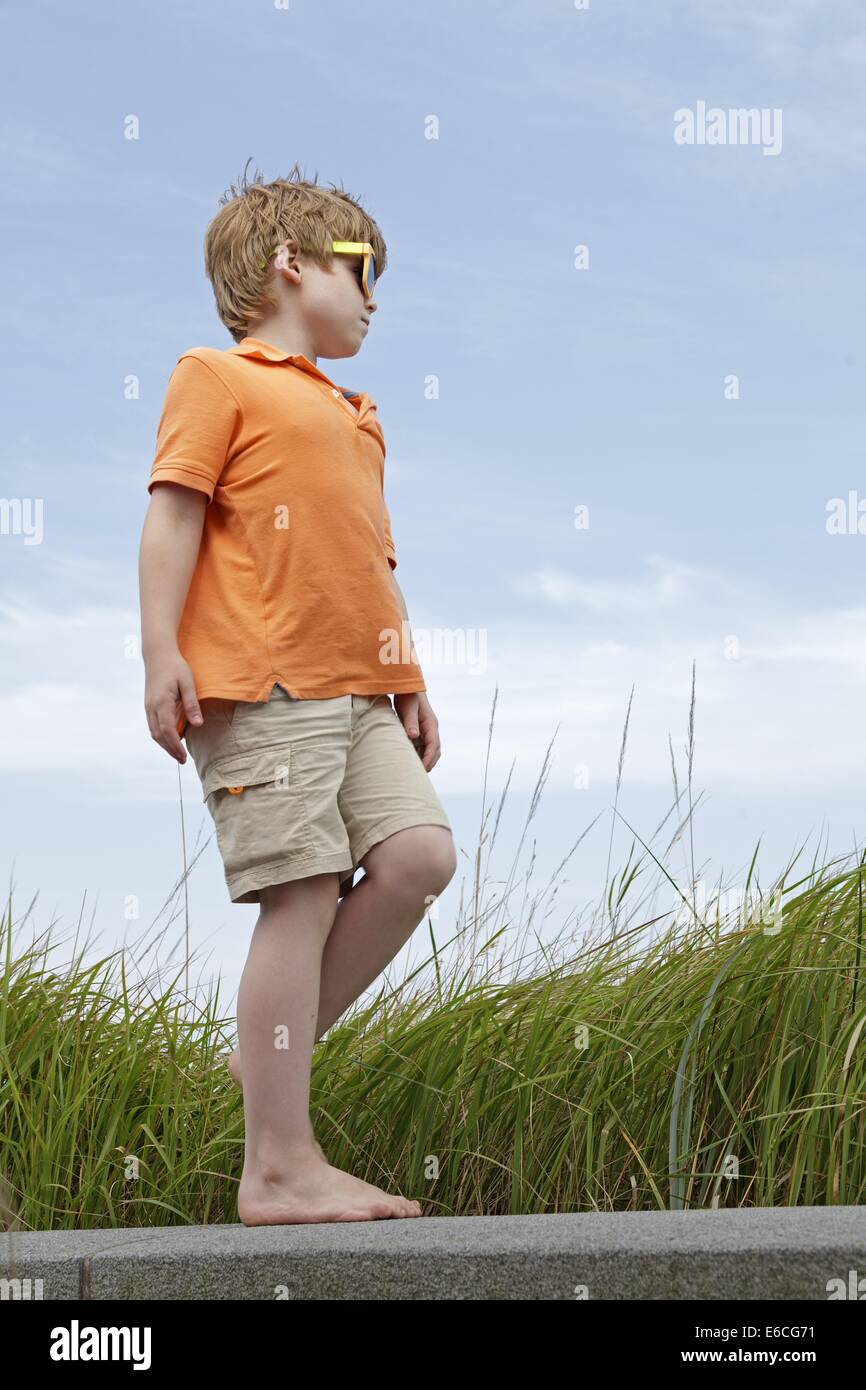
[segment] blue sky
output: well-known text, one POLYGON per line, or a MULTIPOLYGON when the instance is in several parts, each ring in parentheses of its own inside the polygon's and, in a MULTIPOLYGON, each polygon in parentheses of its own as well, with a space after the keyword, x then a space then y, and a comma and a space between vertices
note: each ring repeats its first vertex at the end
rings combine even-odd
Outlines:
MULTIPOLYGON (((558 906, 574 912, 602 888, 623 719, 635 687, 619 809, 646 839, 671 805, 670 735, 682 782, 692 663, 696 663, 694 790, 707 798, 695 825, 696 857, 709 876, 741 883, 759 836, 761 881, 770 882, 804 839, 845 854, 862 836, 866 671, 866 535, 827 533, 828 502, 866 492, 863 429, 864 14, 855 0, 641 2, 398 4, 188 2, 132 7, 2 6, 9 64, 2 109, 4 206, 0 226, 4 280, 2 497, 42 500, 42 538, 32 545, 12 525, 0 537, 0 751, 4 789, 2 854, 17 919, 38 892, 32 924, 92 922, 107 947, 155 919, 181 871, 177 766, 150 739, 143 711, 136 562, 157 422, 169 372, 188 346, 230 347, 201 264, 204 228, 250 158, 270 179, 300 165, 358 196, 380 223, 390 254, 370 334, 356 359, 318 363, 337 383, 374 395, 387 440, 386 485, 403 588, 444 747, 433 776, 469 868, 478 837, 490 706, 499 687, 487 796, 496 797, 514 765, 499 842, 505 878, 547 746, 556 733, 546 786, 527 841, 544 879, 599 811, 604 814, 569 864, 558 906), (677 145, 673 113, 698 104, 781 112, 781 150, 769 157, 758 144, 677 145), (442 632, 457 632, 484 662, 433 659, 442 632), (575 528, 575 507, 588 507, 589 527, 575 528), (588 268, 575 268, 575 247, 588 247, 588 268)), ((212 838, 189 879, 190 929, 233 995, 257 909, 230 904, 212 838)), ((188 847, 212 831, 191 760, 180 772, 188 847)), ((441 935, 456 912, 460 875, 438 904, 441 935)), ((619 827, 612 859, 624 862, 631 836, 619 827)))

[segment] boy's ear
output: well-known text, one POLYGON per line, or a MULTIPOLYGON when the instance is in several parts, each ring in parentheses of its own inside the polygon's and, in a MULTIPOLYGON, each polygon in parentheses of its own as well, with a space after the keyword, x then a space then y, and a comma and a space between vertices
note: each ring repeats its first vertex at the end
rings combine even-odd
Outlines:
POLYGON ((275 262, 275 266, 279 269, 286 269, 289 265, 288 253, 285 247, 280 247, 275 262))

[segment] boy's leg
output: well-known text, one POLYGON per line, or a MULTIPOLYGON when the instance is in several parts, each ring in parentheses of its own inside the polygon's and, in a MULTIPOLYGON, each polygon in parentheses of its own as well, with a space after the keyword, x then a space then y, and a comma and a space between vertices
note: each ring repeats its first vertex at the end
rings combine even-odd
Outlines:
POLYGON ((321 1036, 378 977, 410 937, 434 898, 438 897, 454 875, 456 862, 452 831, 438 825, 419 825, 395 832, 371 848, 362 860, 365 876, 341 902, 323 952, 317 1030, 321 1036))
MULTIPOLYGON (((338 811, 349 840, 353 862, 362 864, 366 876, 343 897, 324 949, 316 1037, 321 1037, 394 957, 423 916, 427 902, 441 892, 456 870, 456 857, 450 825, 430 779, 387 696, 369 697, 352 695, 348 703, 350 739, 338 794, 338 811)), ((229 1069, 237 1084, 242 1084, 242 1051, 240 1047, 229 1058, 229 1069)))
POLYGON ((320 874, 295 881, 279 912, 267 889, 262 894, 261 911, 254 929, 238 992, 237 1026, 248 1070, 256 1079, 245 1097, 246 1161, 265 1167, 272 1159, 281 1164, 286 1156, 309 1151, 309 1076, 319 992, 322 951, 333 921, 333 874, 320 874))
POLYGON ((320 1004, 320 1020, 327 1028, 373 982, 408 939, 430 902, 441 893, 455 872, 456 857, 450 824, 430 778, 388 696, 352 696, 350 744, 337 804, 348 836, 353 862, 362 864, 366 875, 342 903, 324 951, 320 1004))
POLYGON ((238 1030, 244 1061, 245 1155, 238 1197, 239 1219, 247 1225, 388 1218, 420 1215, 420 1204, 383 1191, 329 1165, 314 1148, 309 1131, 309 1084, 323 946, 335 918, 337 875, 319 874, 262 890, 262 910, 255 928, 238 995, 238 1030))
MULTIPOLYGON (((372 847, 361 862, 366 874, 340 902, 322 952, 317 1015, 314 1041, 318 1040, 380 974, 405 943, 423 917, 431 900, 444 890, 457 868, 451 831, 437 825, 419 826, 397 831, 372 847)), ((240 1057, 242 1049, 240 1045, 231 1056, 231 1073, 238 1084, 242 1084, 240 1057)))

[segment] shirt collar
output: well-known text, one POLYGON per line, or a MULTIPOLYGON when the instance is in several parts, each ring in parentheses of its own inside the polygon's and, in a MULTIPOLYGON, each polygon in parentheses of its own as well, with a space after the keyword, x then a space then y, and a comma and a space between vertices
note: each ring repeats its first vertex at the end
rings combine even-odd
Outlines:
POLYGON ((251 336, 245 336, 241 341, 227 351, 241 355, 262 357, 272 361, 299 360, 314 366, 308 359, 301 354, 292 354, 262 340, 251 336))
POLYGON ((293 354, 254 337, 246 336, 242 341, 226 351, 233 354, 275 362, 289 362, 312 375, 316 376, 332 387, 337 385, 311 361, 304 354, 293 354))

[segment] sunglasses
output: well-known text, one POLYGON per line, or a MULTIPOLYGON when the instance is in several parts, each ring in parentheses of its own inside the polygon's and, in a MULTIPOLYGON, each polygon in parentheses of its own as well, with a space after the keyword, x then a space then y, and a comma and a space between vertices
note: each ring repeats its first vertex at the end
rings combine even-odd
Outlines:
MULTIPOLYGON (((372 296, 376 280, 375 257, 372 246, 369 242, 351 242, 333 240, 332 249, 335 253, 356 256, 363 256, 363 264, 359 268, 359 284, 367 299, 372 296)), ((261 259, 258 264, 262 270, 266 267, 267 261, 261 259)), ((278 248, 274 248, 269 254, 268 259, 275 254, 278 248)))

